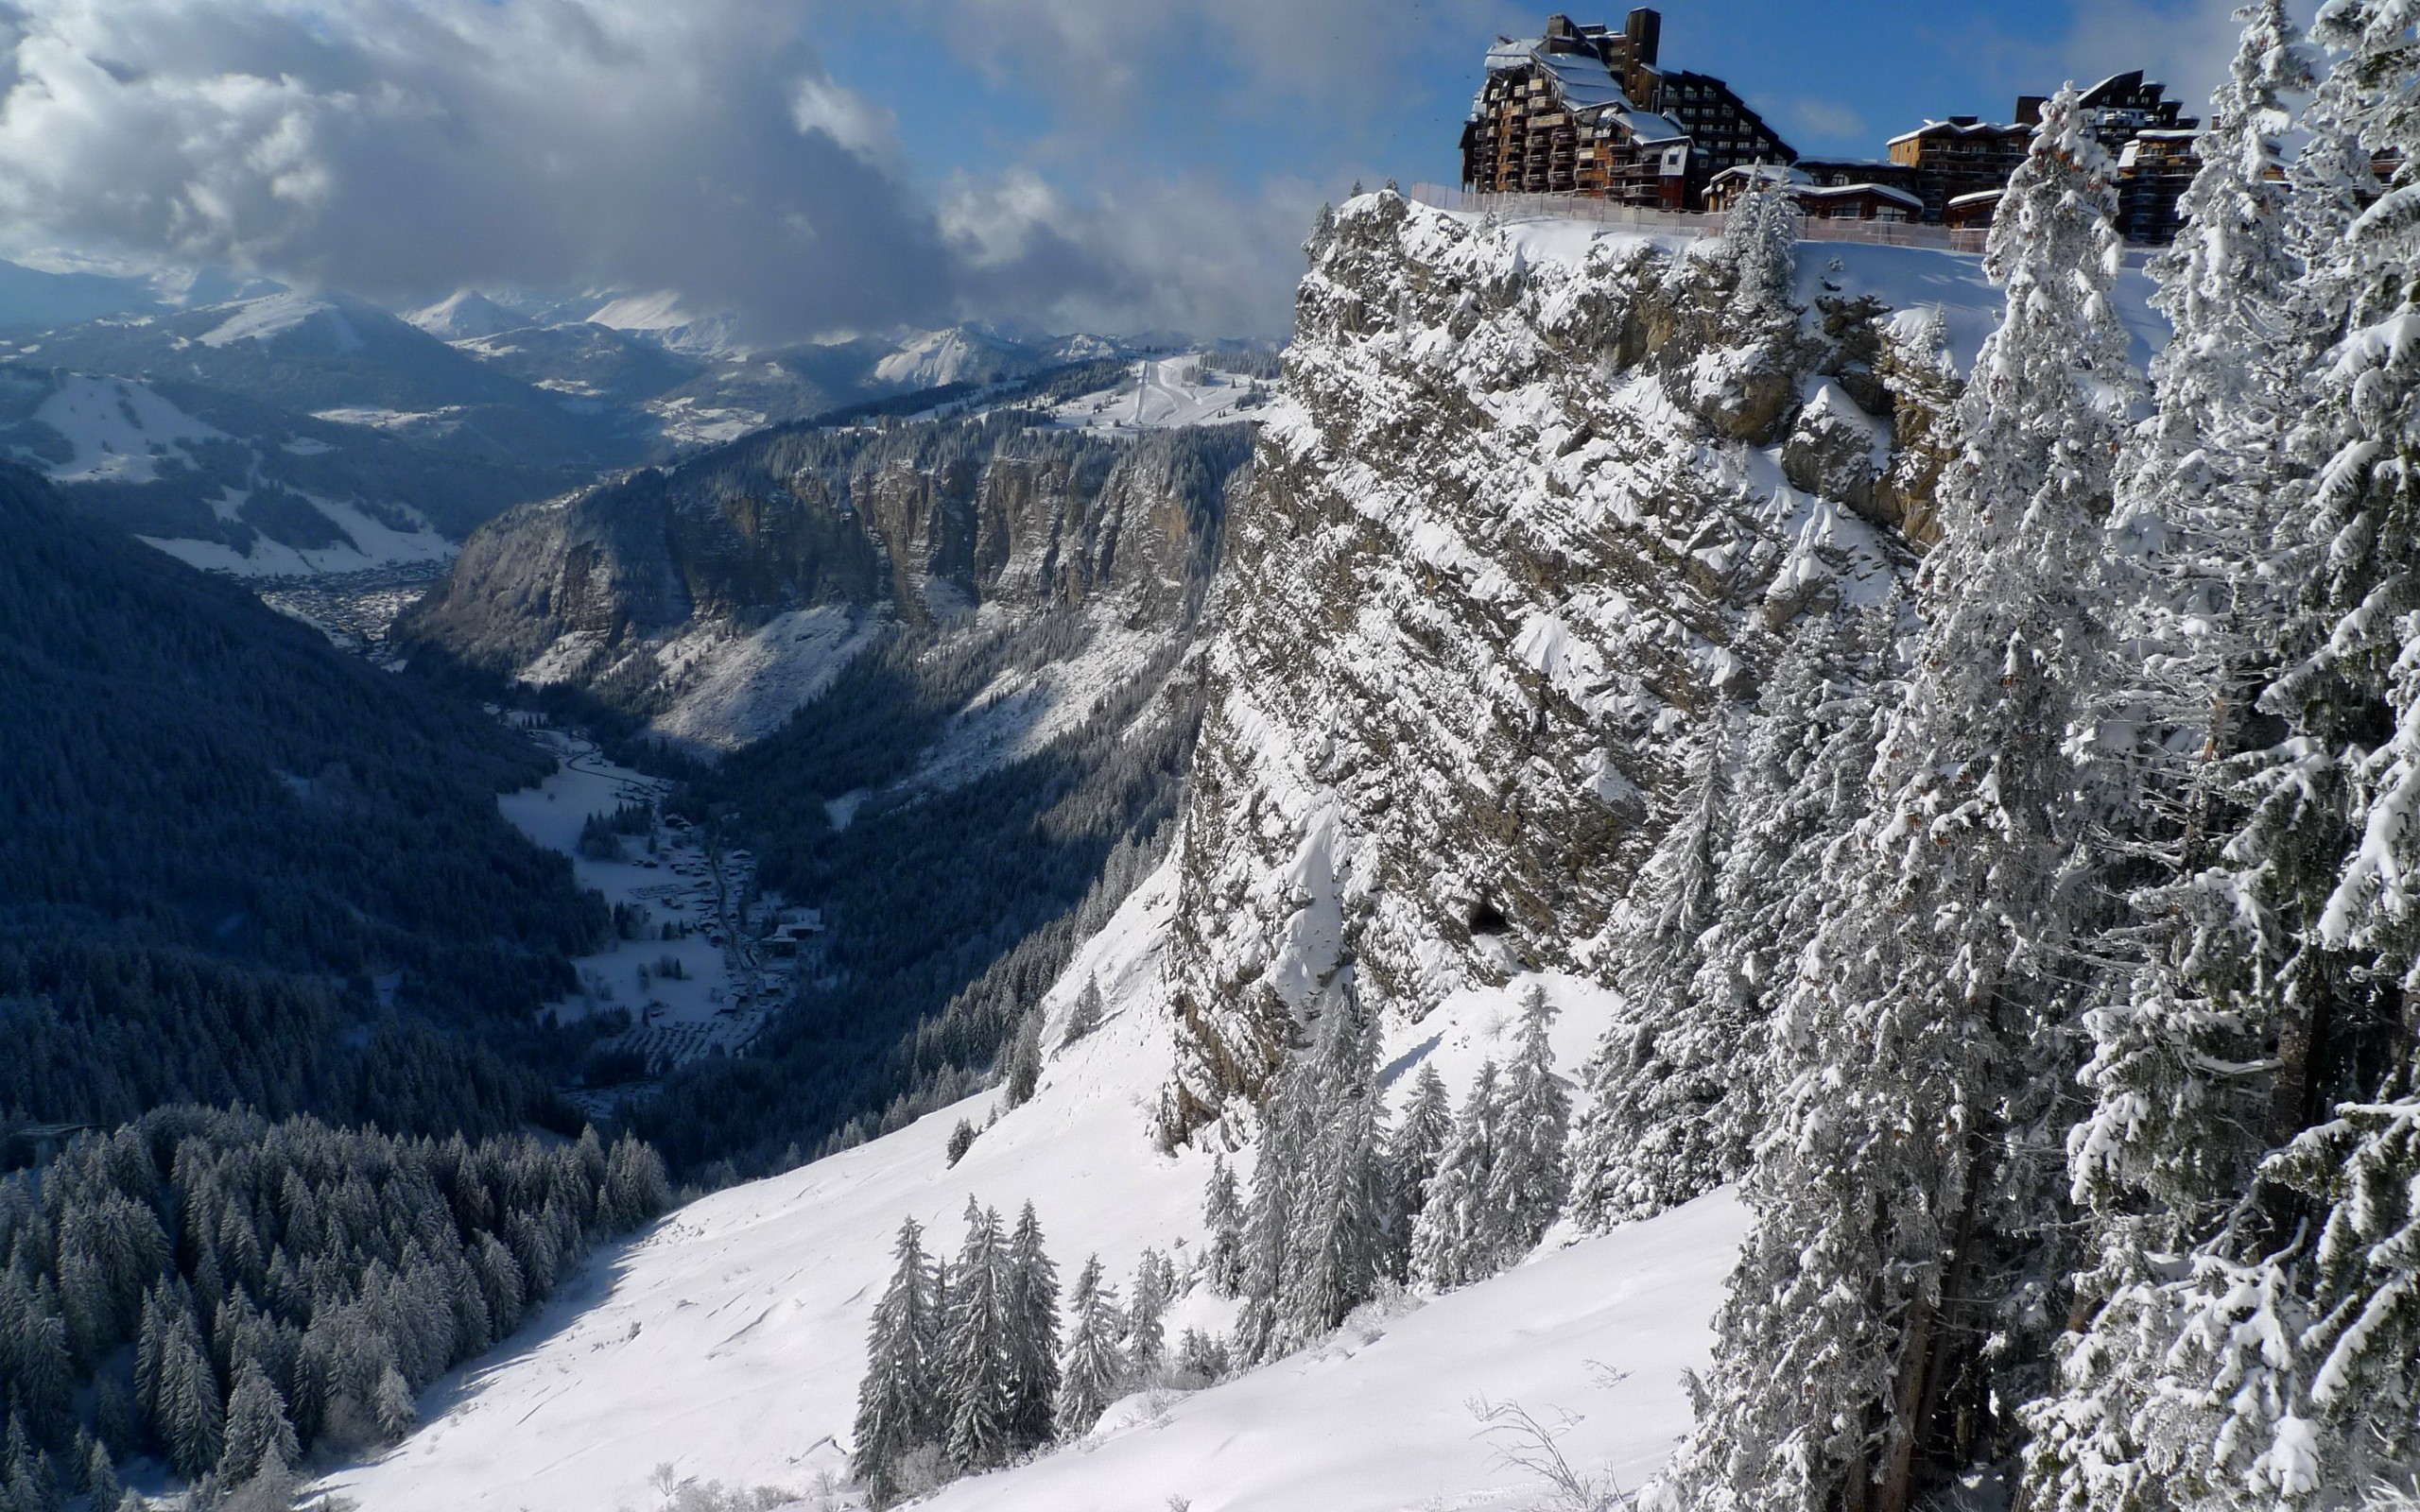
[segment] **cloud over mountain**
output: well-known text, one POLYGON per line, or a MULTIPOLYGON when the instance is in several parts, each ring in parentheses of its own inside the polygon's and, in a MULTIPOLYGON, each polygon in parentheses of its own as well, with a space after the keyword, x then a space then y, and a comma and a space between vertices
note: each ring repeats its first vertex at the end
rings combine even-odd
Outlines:
POLYGON ((730 305, 772 335, 938 318, 954 300, 953 259, 930 210, 897 177, 884 111, 832 81, 790 9, 752 0, 341 0, 311 5, 218 0, 31 0, 0 15, 0 214, 12 239, 246 267, 380 294, 441 293, 461 283, 594 279, 639 287, 675 286, 701 303, 730 305))

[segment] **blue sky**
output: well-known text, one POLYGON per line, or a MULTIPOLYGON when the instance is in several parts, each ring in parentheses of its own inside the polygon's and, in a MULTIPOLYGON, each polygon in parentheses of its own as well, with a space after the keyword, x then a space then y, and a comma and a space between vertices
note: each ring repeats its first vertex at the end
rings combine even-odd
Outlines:
MULTIPOLYGON (((1547 9, 1490 0, 14 0, 0 9, 0 251, 51 265, 216 266, 403 302, 470 287, 672 291, 695 313, 728 309, 764 341, 913 328, 970 318, 1042 329, 1283 335, 1312 215, 1355 180, 1451 180, 1460 124, 1495 33, 1535 34, 1547 9)), ((2232 51, 2231 0, 1700 0, 1665 7, 1664 60, 1727 77, 1803 151, 1867 155, 1930 114, 2005 115, 2014 94, 2142 65, 2200 104, 2232 51)))
MULTIPOLYGON (((835 79, 890 108, 914 173, 929 182, 1027 165, 1077 180, 1108 162, 1126 171, 1213 174, 1239 186, 1288 176, 1338 180, 1354 176, 1451 180, 1458 129, 1480 73, 1479 57, 1495 32, 1535 34, 1546 8, 1412 0, 1392 9, 1392 37, 1373 36, 1377 8, 1307 2, 1280 38, 1236 32, 1172 5, 1163 25, 1131 28, 1133 88, 1089 93, 1014 52, 1003 62, 978 21, 1026 9, 1009 5, 929 9, 951 23, 936 40, 884 9, 837 8, 815 36, 835 79), (1334 60, 1332 78, 1318 85, 1262 55, 1291 50, 1334 60)), ((2191 97, 2195 113, 2223 64, 2233 31, 2224 4, 2159 0, 2078 5, 2003 0, 1872 0, 1859 4, 1747 0, 1685 1, 1663 9, 1665 62, 1725 77, 1802 151, 1879 157, 1886 138, 1928 117, 1968 112, 2004 119, 2015 96, 2143 65, 2191 97)), ((1082 17, 1089 6, 1034 5, 1035 13, 1082 17)), ((1619 24, 1621 10, 1582 11, 1574 19, 1619 24)))

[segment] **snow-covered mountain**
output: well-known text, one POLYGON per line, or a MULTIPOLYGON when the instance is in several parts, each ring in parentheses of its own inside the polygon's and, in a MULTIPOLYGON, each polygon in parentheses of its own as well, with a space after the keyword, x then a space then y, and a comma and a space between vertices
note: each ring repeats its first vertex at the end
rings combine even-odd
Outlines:
MULTIPOLYGON (((641 1245, 539 1344, 434 1401, 428 1430, 345 1485, 366 1506, 579 1504, 637 1496, 650 1472, 806 1493, 851 1443, 856 1366, 898 1222, 914 1217, 945 1250, 966 1193, 1007 1209, 1031 1198, 1064 1276, 1095 1249, 1120 1274, 1148 1245, 1187 1260, 1209 1241, 1198 1203, 1214 1153, 1251 1166, 1266 1125, 1251 1108, 1340 1001, 1377 1014, 1380 1093, 1398 1111, 1426 1065, 1461 1098, 1487 1062, 1512 1063, 1532 987, 1556 1009, 1551 1060, 1569 1080, 1625 1007, 1608 963, 1630 883, 1673 824, 1692 754, 1753 704, 1796 625, 1890 602, 1916 563, 1940 461, 1938 425, 1996 299, 1973 260, 1900 248, 1804 257, 1795 287, 1761 294, 1739 249, 1549 225, 1497 228, 1381 195, 1352 201, 1317 236, 1283 396, 1262 424, 1209 603, 1208 710, 1174 855, 1062 973, 1038 1012, 1039 1091, 1012 1108, 996 1090, 837 1157, 699 1203, 641 1245), (1105 1026, 1072 1036, 1077 1005, 1098 985, 1105 1026), (978 1132, 954 1166, 945 1148, 961 1117, 978 1132)), ((1055 1507, 1529 1505, 1539 1493, 1495 1457, 1470 1399, 1515 1401, 1552 1424, 1573 1468, 1635 1489, 1686 1426, 1678 1372, 1698 1363, 1742 1221, 1721 1194, 1597 1239, 1559 1227, 1529 1262, 1459 1291, 1374 1303, 1327 1342, 1212 1385, 1186 1382, 1117 1406, 1079 1444, 942 1491, 937 1505, 1055 1507)), ((780 579, 943 622, 968 600, 986 613, 1131 591, 1130 545, 1103 555, 1099 523, 1150 517, 1159 486, 1107 509, 1136 444, 1094 486, 1073 452, 1040 472, 1004 448, 959 483, 919 457, 867 452, 840 472, 785 440, 712 464, 719 546, 665 546, 711 516, 662 481, 500 522, 476 540, 427 628, 525 676, 575 671, 596 685, 702 610, 740 564, 778 560, 780 579)), ((1167 1323, 1223 1332, 1236 1306, 1195 1284, 1167 1323)), ((1146 532, 1164 564, 1187 558, 1184 539, 1146 532)))
POLYGON ((405 314, 404 318, 409 323, 441 339, 452 341, 487 336, 534 323, 529 317, 500 304, 476 289, 464 288, 438 302, 405 314))
POLYGON ((969 326, 958 326, 911 335, 874 367, 876 380, 907 389, 962 383, 989 383, 1030 371, 1044 363, 1044 354, 1028 347, 969 326))

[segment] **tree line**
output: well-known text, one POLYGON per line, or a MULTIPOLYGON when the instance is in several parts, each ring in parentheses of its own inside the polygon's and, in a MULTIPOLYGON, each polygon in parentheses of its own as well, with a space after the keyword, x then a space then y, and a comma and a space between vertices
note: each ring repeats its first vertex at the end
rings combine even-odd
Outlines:
POLYGON ((298 1118, 275 1123, 247 1112, 182 1106, 158 1109, 106 1135, 84 1135, 41 1172, 0 1180, 0 1503, 12 1512, 57 1512, 71 1487, 103 1509, 118 1506, 116 1467, 132 1455, 156 1455, 194 1485, 201 1505, 248 1486, 268 1501, 320 1447, 340 1453, 396 1440, 415 1424, 413 1398, 448 1368, 515 1332, 596 1243, 654 1218, 670 1201, 660 1160, 635 1140, 544 1143, 527 1135, 408 1140, 298 1118))
POLYGON ((568 958, 602 941, 604 903, 575 887, 566 860, 531 845, 502 819, 494 796, 549 773, 552 759, 471 704, 360 662, 250 595, 62 511, 50 486, 12 466, 0 470, 0 721, 9 754, 0 765, 0 1015, 14 1053, 0 1070, 0 1120, 119 1122, 166 1100, 244 1100, 271 1112, 393 1117, 392 1129, 492 1129, 547 1113, 544 1076, 576 1058, 579 1037, 542 1031, 535 1007, 575 985, 568 958), (359 1052, 374 1039, 396 1074, 383 1089, 364 1074, 359 1052))

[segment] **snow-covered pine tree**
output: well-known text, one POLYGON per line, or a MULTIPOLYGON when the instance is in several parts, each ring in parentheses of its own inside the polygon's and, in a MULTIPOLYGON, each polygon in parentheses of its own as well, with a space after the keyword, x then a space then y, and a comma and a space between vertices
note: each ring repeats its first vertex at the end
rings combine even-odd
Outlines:
POLYGON ((1156 1251, 1147 1248, 1139 1258, 1131 1291, 1125 1342, 1136 1373, 1146 1375, 1159 1367, 1165 1349, 1164 1314, 1171 1298, 1170 1266, 1156 1251))
POLYGON ((248 1361, 242 1367, 228 1403, 223 1449, 216 1469, 221 1484, 231 1487, 244 1485, 265 1471, 278 1474, 292 1469, 300 1462, 299 1445, 282 1396, 259 1364, 248 1361))
MULTIPOLYGON (((1769 1022, 1823 914, 1826 853, 1852 833, 1869 808, 1876 736, 1875 689, 1889 679, 1904 606, 1895 593, 1876 606, 1805 618, 1799 623, 1760 695, 1734 792, 1737 824, 1725 852, 1710 926, 1701 940, 1689 1021, 1675 1029, 1703 1048, 1685 1052, 1722 1091, 1703 1114, 1705 1129, 1686 1136, 1712 1152, 1725 1180, 1743 1174, 1777 1093, 1768 1055, 1769 1022)), ((1602 1222, 1606 1188, 1591 1195, 1602 1222)), ((1588 1222, 1591 1204, 1575 1199, 1575 1211, 1588 1222)))
POLYGON ((1413 1280, 1443 1292, 1485 1275, 1478 1258, 1486 1240, 1486 1216, 1482 1208, 1496 1153, 1500 1096, 1497 1066, 1491 1058, 1482 1065, 1466 1098, 1429 1186, 1427 1200, 1412 1233, 1409 1267, 1413 1280))
MULTIPOLYGON (((2420 1386, 2420 1223, 2411 1194, 2420 1177, 2420 1086, 2406 1003, 2420 975, 2420 912, 2413 907, 2420 842, 2411 813, 2420 795, 2420 597, 2411 570, 2420 521, 2420 55, 2410 0, 2331 0, 2313 22, 2313 36, 2338 57, 2308 116, 2311 144, 2293 179, 2306 331, 2333 335, 2294 397, 2305 408, 2286 445, 2312 476, 2280 532, 2286 576, 2304 590, 2287 637, 2288 670, 2261 694, 2260 711, 2282 721, 2295 761, 2271 783, 2301 804, 2309 819, 2265 852, 2238 840, 2244 861, 2269 861, 2299 884, 2333 848, 2342 868, 2313 921, 2305 891, 2283 979, 2272 1128, 2292 1143, 2263 1164, 2257 1189, 2193 1256, 2192 1285, 2173 1289, 2175 1347, 2152 1390, 2204 1405, 2186 1429, 2176 1481, 2215 1506, 2305 1507, 2352 1503, 2383 1472, 2407 1473, 2420 1444, 2413 1421, 2420 1386), (2397 163, 2375 203, 2349 215, 2374 186, 2363 153, 2397 163)), ((2155 1438, 2145 1457, 2178 1450, 2155 1438)))
POLYGON ((1245 1239, 1243 1208, 1233 1171, 1221 1156, 1214 1156, 1213 1169, 1204 1190, 1205 1266, 1208 1283, 1214 1295, 1230 1298, 1240 1294, 1244 1280, 1245 1239))
POLYGON ((1243 1310, 1236 1328, 1237 1354, 1248 1363, 1269 1359, 1322 1336, 1374 1292, 1383 1264, 1383 1221, 1375 1105, 1377 1024, 1357 1003, 1349 975, 1341 975, 1325 993, 1308 1053, 1297 1054, 1278 1077, 1264 1111, 1252 1197, 1247 1210, 1243 1310))
POLYGON ((1295 1241, 1283 1297, 1290 1349, 1324 1336, 1374 1293, 1383 1266, 1382 1191, 1378 1162, 1376 1071, 1379 1035, 1374 1014, 1363 1012, 1347 980, 1331 998, 1318 1026, 1307 1088, 1315 1120, 1305 1165, 1297 1177, 1291 1231, 1295 1241))
POLYGON ((77 1483, 95 1512, 111 1512, 121 1499, 122 1488, 114 1464, 106 1446, 79 1430, 72 1462, 77 1483))
POLYGON ((0 1504, 8 1504, 12 1512, 60 1512, 60 1503, 55 1471, 44 1454, 35 1446, 22 1415, 11 1412, 6 1419, 5 1433, 0 1433, 0 1504))
POLYGON ((1710 1115, 1725 1095, 1733 1057, 1718 1024, 1700 1012, 1694 990, 1703 964, 1702 945, 1716 923, 1719 887, 1733 814, 1726 720, 1716 720, 1699 748, 1685 803, 1634 883, 1611 976, 1623 985, 1624 1003, 1582 1074, 1587 1093, 1574 1149, 1577 1220, 1593 1231, 1700 1196, 1735 1174, 1742 1152, 1722 1146, 1723 1129, 1710 1115))
POLYGON ((203 1347, 189 1305, 181 1296, 162 1289, 151 1418, 156 1434, 179 1473, 197 1479, 215 1467, 222 1452, 224 1424, 222 1400, 213 1366, 203 1347))
POLYGON ((1412 1236, 1427 1202, 1430 1188, 1454 1128, 1448 1091, 1433 1063, 1424 1061, 1410 1094, 1386 1143, 1383 1163, 1387 1195, 1387 1275, 1398 1283, 1409 1280, 1412 1236))
POLYGON ((1104 1019, 1106 1009, 1105 999, 1096 976, 1087 975, 1085 984, 1072 1010, 1063 1034, 1063 1046, 1080 1040, 1097 1030, 1104 1019))
POLYGON ((2325 743, 2293 741, 2286 722, 2255 707, 2264 685, 2310 646, 2291 599, 2299 588, 2273 545, 2286 502, 2308 491, 2288 438, 2301 420, 2308 297, 2288 190, 2273 175, 2289 99, 2311 85, 2310 62, 2281 0, 2256 0, 2201 144, 2204 165, 2183 204, 2191 221, 2153 268, 2174 336, 2152 366, 2158 410, 2131 438, 2120 467, 2113 519, 2118 631, 2095 713, 2102 736, 2086 747, 2125 814, 2136 924, 2112 931, 2098 947, 2111 960, 2083 1019, 2095 1053, 2081 1077, 2094 1107, 2067 1136, 2073 1201, 2088 1209, 2092 1232, 2056 1393, 2029 1410, 2028 1497, 2071 1512, 2209 1494, 2211 1457, 2232 1414, 2207 1389, 2212 1301, 2264 1289, 2235 1264, 2260 1221, 2241 1202, 2265 1150, 2308 1121, 2290 1064, 2308 1060, 2301 1028, 2344 973, 2317 952, 2311 925, 2346 839, 2342 778, 2325 743), (2179 1253, 2216 1243, 2197 1266, 2181 1266, 2179 1253))
POLYGON ((2066 954, 2093 896, 2080 853, 2086 803, 2065 743, 2100 632, 2090 606, 2120 422, 2132 390, 2125 335, 2107 297, 2118 266, 2111 168, 2068 88, 2053 98, 1996 215, 1984 266, 2009 297, 1961 405, 1966 447, 1940 489, 1945 534, 1919 578, 1924 628, 1880 748, 1878 808, 1826 868, 1833 897, 1781 1013, 1775 1055, 1791 1075, 1746 1190, 1758 1218, 1720 1314, 1715 1364, 1699 1386, 1697 1429, 1670 1472, 1673 1490, 1692 1508, 1904 1512, 1928 1472, 2006 1451, 2003 1408, 2030 1393, 1999 1372, 2031 1364, 2046 1278, 2024 1272, 2055 1263, 2039 1149, 2056 1139, 2044 1125, 2068 1079, 2066 954))
POLYGON ((1535 1248, 1562 1211, 1572 1184, 1566 1146, 1570 1099, 1555 1070, 1549 1032, 1557 1013, 1541 986, 1531 984, 1522 999, 1520 1044, 1507 1074, 1495 1162, 1490 1167, 1480 1210, 1487 1219, 1483 1260, 1489 1274, 1514 1264, 1535 1248))
POLYGON ((1005 1103, 1008 1108, 1014 1108, 1029 1101, 1037 1090, 1042 1068, 1042 1015, 1038 1005, 1024 1015, 1009 1048, 1005 1072, 1005 1103))
POLYGON ((852 1474, 877 1508, 896 1500, 906 1489, 899 1477, 900 1466, 921 1445, 936 1441, 942 1428, 940 1363, 931 1352, 938 1336, 931 1265, 921 1246, 922 1228, 911 1219, 903 1220, 894 1246, 894 1273, 875 1310, 869 1337, 867 1372, 860 1384, 851 1463, 852 1474))
POLYGON ((1098 1255, 1089 1256, 1069 1296, 1070 1332, 1061 1365, 1061 1384, 1055 1409, 1055 1428, 1061 1440, 1074 1440, 1090 1430, 1107 1406, 1124 1391, 1130 1369, 1118 1339, 1125 1322, 1113 1286, 1108 1283, 1098 1255))
POLYGON ((1054 1435, 1053 1407, 1060 1387, 1059 1350, 1059 1290, 1055 1266, 1048 1257, 1034 1208, 1029 1201, 1024 1205, 1008 1246, 1009 1365, 1008 1375, 1010 1441, 1018 1452, 1050 1442, 1054 1435))
POLYGON ((1722 238, 1736 264, 1737 281, 1737 295, 1741 314, 1751 320, 1784 322, 1794 328, 1797 313, 1792 302, 1796 247, 1805 215, 1793 193, 1777 178, 1757 178, 1729 215, 1722 238))
POLYGON ((948 1414, 945 1445, 950 1461, 962 1471, 982 1470, 1007 1463, 1015 1441, 1011 1380, 1014 1322, 1006 1240, 997 1211, 979 1207, 971 1195, 966 1210, 967 1233, 958 1263, 952 1267, 942 1368, 948 1414))
POLYGON ((1236 1352, 1241 1360, 1253 1364, 1279 1353, 1281 1295, 1294 1244, 1292 1177, 1302 1165, 1311 1129, 1305 1098, 1296 1094, 1303 1057, 1279 1074, 1260 1113, 1258 1144, 1251 1192, 1244 1212, 1240 1295, 1243 1302, 1236 1327, 1236 1352))

